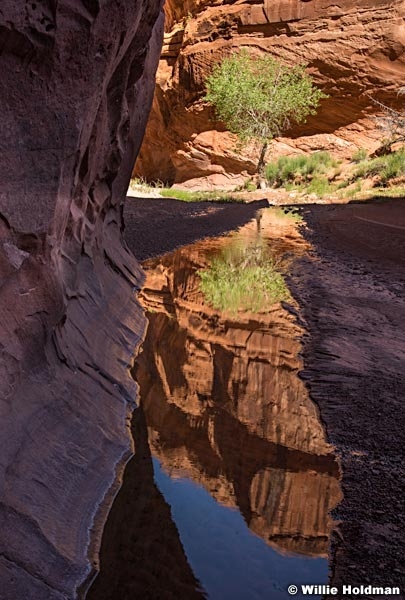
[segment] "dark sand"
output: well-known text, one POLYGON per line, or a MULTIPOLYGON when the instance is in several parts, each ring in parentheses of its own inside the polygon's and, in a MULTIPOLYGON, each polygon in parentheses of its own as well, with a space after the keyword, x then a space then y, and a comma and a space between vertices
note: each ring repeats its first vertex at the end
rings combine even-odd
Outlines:
POLYGON ((254 217, 257 210, 268 206, 267 200, 261 200, 248 204, 203 202, 187 203, 172 199, 145 198, 137 199, 128 196, 125 206, 125 237, 130 248, 139 261, 171 251, 181 246, 190 244, 200 239, 211 236, 217 236, 242 226, 254 217))
MULTIPOLYGON (((405 200, 382 201, 343 205, 311 205, 299 207, 304 220, 303 234, 313 245, 313 254, 297 263, 289 283, 300 306, 300 316, 308 333, 304 342, 304 378, 317 405, 331 441, 341 459, 344 499, 333 516, 341 521, 333 537, 331 553, 332 582, 336 584, 401 586, 401 595, 392 598, 405 598, 405 551, 404 410, 405 388, 405 204, 405 200)), ((187 204, 171 200, 129 198, 126 205, 126 237, 128 245, 139 260, 168 251, 206 236, 215 236, 239 226, 251 219, 263 203, 246 205, 201 203, 187 204)))
POLYGON ((404 476, 405 426, 404 411, 405 389, 405 200, 398 200, 334 206, 314 206, 302 208, 301 213, 307 225, 303 235, 313 243, 313 256, 297 265, 292 278, 293 292, 300 305, 308 335, 304 348, 305 370, 302 374, 308 384, 312 399, 317 403, 330 440, 341 457, 343 501, 334 514, 342 522, 333 539, 332 558, 333 584, 369 584, 401 587, 401 598, 405 598, 405 481, 404 476))

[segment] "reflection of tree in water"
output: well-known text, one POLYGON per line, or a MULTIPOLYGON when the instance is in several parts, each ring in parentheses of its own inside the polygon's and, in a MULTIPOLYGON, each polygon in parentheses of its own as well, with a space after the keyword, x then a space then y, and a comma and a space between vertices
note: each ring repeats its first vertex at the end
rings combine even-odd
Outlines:
POLYGON ((259 236, 249 243, 236 240, 224 248, 219 255, 213 258, 208 268, 198 271, 201 281, 201 288, 207 300, 214 308, 232 313, 240 311, 261 312, 278 302, 289 299, 290 295, 282 273, 286 269, 287 261, 281 258, 275 258, 267 244, 259 236))
POLYGON ((149 326, 142 353, 137 358, 135 371, 149 432, 149 445, 165 471, 174 478, 185 477, 202 486, 220 503, 238 510, 252 531, 279 551, 304 554, 308 556, 326 556, 331 522, 328 512, 339 500, 338 468, 325 437, 316 409, 308 397, 304 384, 295 374, 302 367, 298 355, 301 347, 297 338, 302 333, 293 317, 279 306, 257 312, 239 312, 235 318, 206 306, 196 272, 209 269, 215 259, 224 262, 228 272, 241 272, 270 263, 279 271, 284 272, 301 248, 291 233, 290 219, 269 210, 262 213, 235 237, 203 241, 145 264, 146 282, 140 299, 148 311, 149 326))

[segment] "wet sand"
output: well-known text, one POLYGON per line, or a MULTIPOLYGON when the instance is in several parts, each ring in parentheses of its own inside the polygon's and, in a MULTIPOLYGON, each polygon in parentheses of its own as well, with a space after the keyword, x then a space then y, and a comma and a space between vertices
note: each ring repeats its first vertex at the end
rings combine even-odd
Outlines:
MULTIPOLYGON (((296 264, 289 282, 300 307, 299 316, 307 332, 304 341, 304 370, 301 375, 309 387, 312 399, 317 403, 329 437, 339 455, 343 472, 342 484, 344 499, 334 513, 340 524, 333 537, 331 556, 332 583, 336 584, 400 586, 405 591, 404 542, 404 445, 403 401, 405 389, 405 207, 400 199, 390 201, 342 205, 311 205, 299 208, 304 220, 303 233, 313 246, 312 254, 296 264)), ((131 200, 126 207, 126 239, 135 256, 141 260, 170 250, 200 238, 219 234, 246 223, 262 205, 219 205, 204 203, 186 204, 171 200, 131 200)))

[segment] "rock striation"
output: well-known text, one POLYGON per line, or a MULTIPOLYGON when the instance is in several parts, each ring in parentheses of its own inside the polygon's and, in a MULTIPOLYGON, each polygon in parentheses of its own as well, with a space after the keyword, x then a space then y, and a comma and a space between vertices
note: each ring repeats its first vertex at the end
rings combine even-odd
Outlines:
POLYGON ((310 118, 307 123, 288 132, 286 136, 275 141, 269 151, 269 157, 318 150, 328 150, 343 158, 349 158, 359 146, 374 150, 379 144, 380 135, 372 118, 377 109, 370 100, 370 95, 394 106, 401 102, 396 93, 403 84, 405 69, 405 38, 403 0, 377 0, 346 0, 333 4, 325 0, 291 0, 240 2, 227 3, 215 0, 180 3, 176 0, 166 2, 166 28, 152 112, 143 146, 134 173, 149 180, 160 180, 192 187, 215 185, 224 188, 241 184, 254 171, 259 153, 252 147, 238 152, 235 138, 226 131, 221 123, 216 122, 214 113, 203 101, 205 79, 215 62, 242 47, 248 47, 254 52, 267 52, 288 63, 305 62, 315 81, 328 95, 316 117, 310 118))
POLYGON ((137 390, 128 372, 134 352, 144 332, 145 321, 135 293, 143 281, 140 268, 122 240, 122 204, 136 154, 139 149, 153 93, 154 77, 161 46, 163 16, 159 2, 76 0, 42 0, 15 2, 5 0, 0 7, 1 130, 0 147, 0 409, 1 413, 0 518, 0 599, 52 600, 82 597, 96 569, 100 534, 123 468, 133 448, 128 424, 137 390))

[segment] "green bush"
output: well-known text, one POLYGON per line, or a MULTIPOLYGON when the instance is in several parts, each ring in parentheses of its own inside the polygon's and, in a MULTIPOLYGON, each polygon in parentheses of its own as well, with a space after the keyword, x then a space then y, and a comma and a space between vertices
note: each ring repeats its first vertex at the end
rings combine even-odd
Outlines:
POLYGON ((353 154, 351 158, 352 162, 359 163, 363 161, 367 158, 367 152, 365 148, 358 148, 353 154))
POLYGON ((403 148, 401 150, 387 155, 361 162, 357 167, 354 173, 354 179, 364 178, 376 176, 379 176, 383 185, 391 179, 405 175, 405 152, 403 148))
POLYGON ((383 182, 385 182, 391 179, 405 175, 405 151, 393 153, 385 157, 380 157, 386 159, 386 160, 381 172, 381 178, 383 182))
POLYGON ((265 170, 265 175, 267 180, 270 185, 273 185, 277 183, 280 179, 279 174, 280 176, 280 168, 279 161, 275 162, 273 162, 266 165, 265 170))
POLYGON ((325 151, 321 151, 308 155, 300 155, 293 157, 281 157, 275 162, 269 163, 266 167, 266 178, 270 185, 281 186, 287 183, 301 183, 308 182, 317 174, 323 174, 329 169, 337 166, 337 162, 331 157, 329 153, 325 151))
POLYGON ((256 191, 257 187, 255 183, 254 182, 250 177, 248 180, 246 180, 243 186, 243 189, 249 192, 254 191, 256 191))
POLYGON ((309 194, 313 193, 320 197, 324 196, 333 192, 334 190, 334 186, 330 184, 329 179, 325 176, 315 176, 310 182, 306 190, 309 194))

